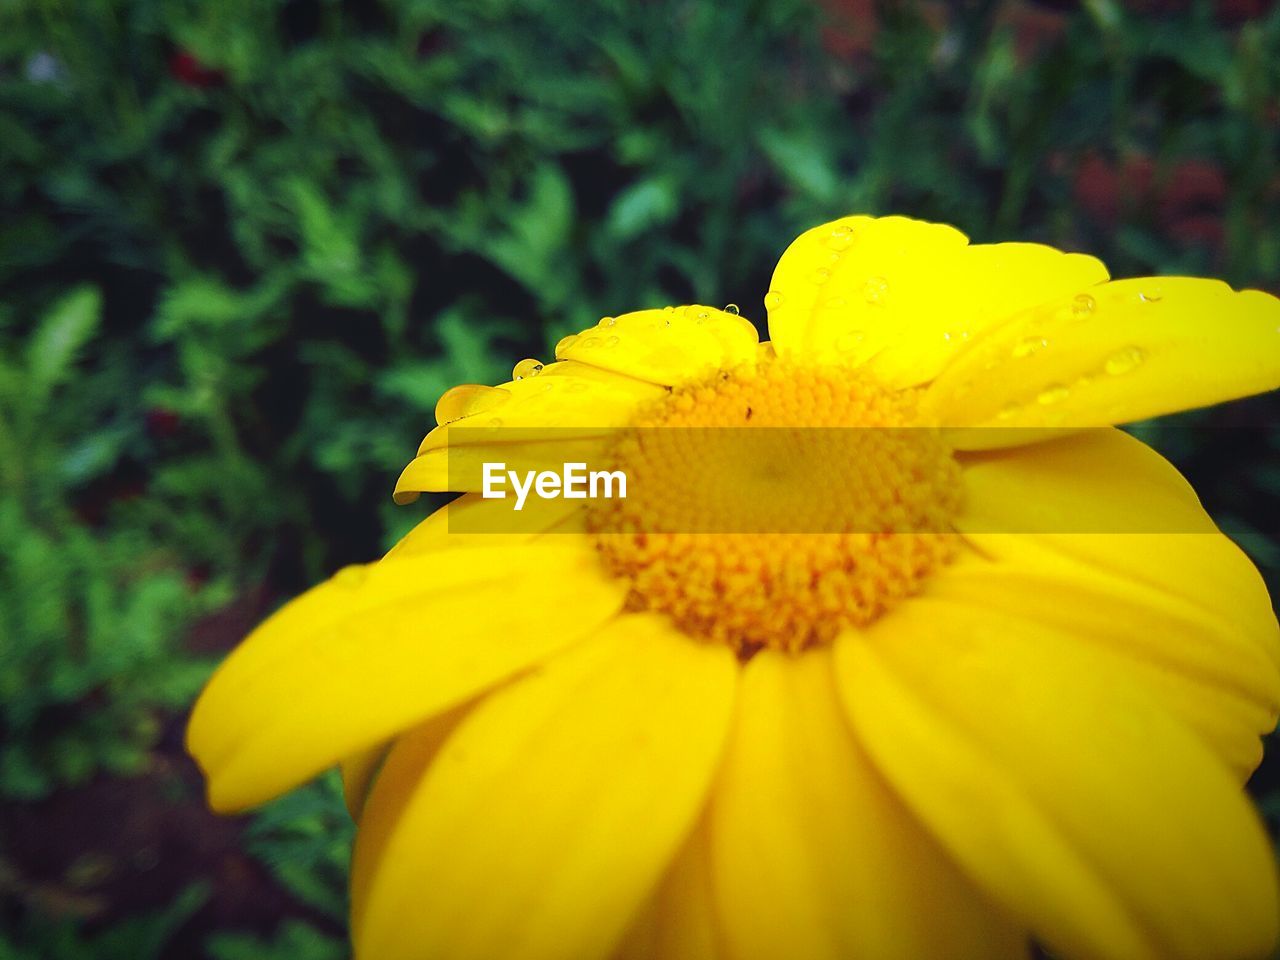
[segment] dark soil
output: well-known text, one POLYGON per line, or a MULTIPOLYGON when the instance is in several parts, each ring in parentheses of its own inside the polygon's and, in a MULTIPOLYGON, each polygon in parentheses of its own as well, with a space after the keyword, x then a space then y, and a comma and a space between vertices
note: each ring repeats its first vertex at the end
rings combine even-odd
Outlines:
MULTIPOLYGON (((242 834, 248 818, 216 816, 205 804, 202 776, 182 746, 186 715, 169 716, 145 774, 128 780, 103 776, 80 788, 62 789, 38 803, 0 803, 0 929, 20 929, 27 913, 54 920, 82 921, 85 936, 124 920, 162 911, 191 884, 203 883, 209 892, 204 904, 175 932, 160 960, 195 960, 206 957, 204 943, 212 932, 272 933, 283 921, 300 919, 339 937, 346 935, 332 920, 302 904, 277 884, 267 869, 245 852, 242 834)), ((202 655, 231 649, 270 607, 264 591, 242 599, 196 626, 189 645, 202 655)))

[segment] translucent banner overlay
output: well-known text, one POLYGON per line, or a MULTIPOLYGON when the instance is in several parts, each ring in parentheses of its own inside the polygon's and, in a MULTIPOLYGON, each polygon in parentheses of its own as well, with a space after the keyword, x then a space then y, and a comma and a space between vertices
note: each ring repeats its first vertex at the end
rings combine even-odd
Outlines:
MULTIPOLYGON (((426 455, 446 460, 448 489, 473 495, 448 510, 448 531, 454 533, 736 534, 1059 533, 1206 533, 1214 530, 1189 488, 1155 452, 1113 429, 716 427, 710 428, 545 429, 460 427, 447 432, 448 445, 426 455)), ((1242 451, 1266 440, 1262 429, 1217 429, 1162 426, 1161 441, 1171 449, 1200 449, 1209 440, 1242 451)))

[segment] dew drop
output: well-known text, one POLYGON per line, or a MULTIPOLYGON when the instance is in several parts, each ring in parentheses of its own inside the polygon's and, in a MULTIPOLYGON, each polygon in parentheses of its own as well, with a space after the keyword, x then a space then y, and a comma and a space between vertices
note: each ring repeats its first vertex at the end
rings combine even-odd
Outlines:
POLYGON ((1091 315, 1096 310, 1096 301, 1091 295, 1085 294, 1079 294, 1073 298, 1071 305, 1071 312, 1073 316, 1078 319, 1082 319, 1091 315))
POLYGON ((831 249, 838 252, 847 249, 853 242, 853 232, 851 227, 846 224, 836 226, 826 240, 826 245, 831 249))
POLYGON ((889 286, 884 277, 875 276, 867 279, 864 285, 863 292, 865 301, 871 305, 881 305, 888 296, 889 286))
POLYGON ((611 348, 617 346, 621 339, 617 336, 611 336, 605 341, 604 346, 607 348, 611 348))
POLYGON ((496 429, 501 427, 503 423, 502 419, 494 417, 487 421, 487 427, 491 429, 496 429))
POLYGON ((1059 403, 1066 399, 1069 394, 1069 389, 1065 385, 1059 384, 1054 384, 1043 389, 1037 396, 1037 402, 1042 405, 1051 405, 1059 403))
POLYGON ((574 334, 570 334, 559 341, 554 349, 557 356, 574 346, 578 339, 578 335, 574 334))
POLYGON ((740 309, 738 305, 734 303, 729 303, 723 308, 723 312, 735 316, 740 315, 740 309))
POLYGON ((1152 303, 1160 301, 1163 297, 1163 292, 1159 287, 1149 289, 1144 291, 1140 291, 1138 295, 1140 301, 1144 303, 1152 303))
POLYGON ((594 336, 583 339, 580 346, 585 349, 592 349, 599 346, 601 342, 599 338, 594 336))
POLYGON ((1021 358, 1029 356, 1048 346, 1048 339, 1041 337, 1028 337, 1021 340, 1015 344, 1012 350, 1013 357, 1017 358, 1021 358))
POLYGON ((1011 401, 1004 404, 999 410, 997 414, 997 419, 1006 420, 1013 418, 1021 412, 1022 406, 1020 403, 1011 401))
POLYGON ((710 318, 710 312, 705 310, 698 312, 694 320, 699 323, 703 323, 710 318))
POLYGON ((1139 347, 1131 345, 1123 348, 1110 355, 1104 363, 1104 369, 1107 374, 1115 376, 1126 374, 1137 368, 1145 358, 1145 352, 1139 347))
POLYGON ((616 318, 612 316, 607 316, 600 319, 599 325, 608 327, 616 325, 616 318))
POLYGON ((776 309, 783 303, 784 299, 783 294, 775 290, 767 293, 764 299, 764 304, 767 309, 776 309))
POLYGON ((818 268, 813 274, 811 278, 812 282, 817 285, 825 284, 830 278, 831 274, 830 270, 826 268, 818 268))
POLYGON ((350 589, 355 589, 364 583, 368 576, 368 569, 365 565, 355 564, 344 567, 335 574, 332 579, 334 584, 350 589))
POLYGON ((838 352, 846 354, 855 352, 865 340, 865 333, 860 330, 852 330, 842 334, 837 338, 835 346, 838 352))
POLYGON ((544 369, 544 365, 540 361, 530 358, 521 361, 514 366, 512 374, 512 379, 518 381, 530 377, 536 376, 544 369))
POLYGON ((581 379, 574 378, 570 379, 565 389, 567 393, 580 393, 585 391, 588 387, 587 382, 581 379))
POLYGON ((668 305, 663 308, 663 312, 668 313, 673 313, 675 309, 673 305, 668 305))

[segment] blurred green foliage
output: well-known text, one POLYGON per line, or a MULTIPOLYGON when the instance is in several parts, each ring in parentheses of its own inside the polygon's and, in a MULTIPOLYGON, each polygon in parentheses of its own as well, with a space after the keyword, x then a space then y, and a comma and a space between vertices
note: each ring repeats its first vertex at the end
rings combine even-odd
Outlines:
MULTIPOLYGON (((1262 4, 1245 20, 1212 2, 928 4, 798 0, 603 2, 256 0, 11 1, 0 6, 0 799, 33 799, 92 777, 146 772, 167 749, 162 733, 236 632, 193 646, 188 629, 237 597, 286 598, 343 563, 373 558, 423 514, 390 506, 391 482, 429 425, 437 395, 456 382, 502 380, 513 363, 608 313, 675 302, 738 302, 755 319, 777 254, 804 227, 851 211, 898 212, 953 222, 979 240, 1025 238, 1098 253, 1118 273, 1215 273, 1238 285, 1276 285, 1280 262, 1280 15, 1262 4)), ((209 958, 342 956, 322 919, 342 912, 347 832, 335 786, 328 780, 262 812, 242 841, 299 906, 300 918, 266 934, 222 930, 206 940, 209 958)), ((1186 449, 1187 470, 1276 579, 1277 548, 1263 518, 1276 515, 1275 438, 1232 459, 1186 449)), ((0 956, 108 956, 100 936, 136 937, 137 917, 112 917, 105 932, 32 922, 25 906, 0 956)), ((207 864, 176 865, 198 879, 207 864)))
MULTIPOLYGON (((29 946, 11 940, 8 933, 0 929, 0 956, 6 960, 131 960, 160 960, 167 944, 176 929, 190 918, 206 899, 208 891, 197 884, 180 892, 162 909, 127 919, 100 933, 84 935, 68 922, 53 922, 38 915, 26 918, 26 928, 19 933, 29 946)), ((319 956, 313 958, 300 955, 300 960, 320 960, 319 956)))
POLYGON ((39 798, 56 785, 82 783, 100 768, 119 774, 141 772, 156 733, 158 708, 178 709, 187 704, 209 672, 203 661, 173 656, 176 644, 196 611, 230 599, 227 591, 189 585, 184 553, 151 537, 146 529, 127 522, 95 529, 74 514, 68 496, 79 484, 112 467, 130 440, 126 424, 110 423, 89 434, 81 418, 86 410, 103 409, 132 388, 123 372, 113 367, 91 374, 76 370, 78 356, 96 335, 102 302, 93 288, 79 288, 59 299, 24 340, 0 343, 0 470, 4 471, 6 495, 0 501, 0 595, 5 599, 0 611, 0 730, 0 797, 39 798))
POLYGON ((316 782, 276 800, 261 811, 245 835, 245 846, 269 867, 283 885, 301 901, 335 921, 345 921, 347 912, 346 881, 355 829, 341 797, 341 780, 336 771, 331 771, 316 782))

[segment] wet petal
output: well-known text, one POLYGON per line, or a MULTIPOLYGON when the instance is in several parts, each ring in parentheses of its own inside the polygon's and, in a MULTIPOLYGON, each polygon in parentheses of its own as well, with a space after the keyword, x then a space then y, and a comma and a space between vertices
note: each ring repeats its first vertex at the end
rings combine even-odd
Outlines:
POLYGON ((1097 259, 1026 242, 968 246, 965 236, 948 226, 901 218, 847 217, 805 232, 787 249, 777 267, 766 302, 769 309, 769 329, 780 354, 823 363, 863 364, 892 386, 909 386, 929 381, 954 356, 991 326, 1025 309, 1108 279, 1106 269, 1097 259))
POLYGON ((1219 281, 1173 277, 1117 280, 1027 311, 984 333, 942 370, 921 401, 925 417, 957 428, 1000 428, 955 431, 955 445, 970 449, 1022 443, 1037 437, 1012 428, 1075 428, 1116 424, 1214 404, 1280 387, 1280 300, 1256 290, 1235 292, 1219 281))
POLYGON ((557 348, 557 358, 576 361, 661 386, 676 386, 724 370, 755 362, 759 334, 745 317, 706 306, 692 305, 675 308, 644 310, 609 318, 598 326, 564 340, 557 348))

